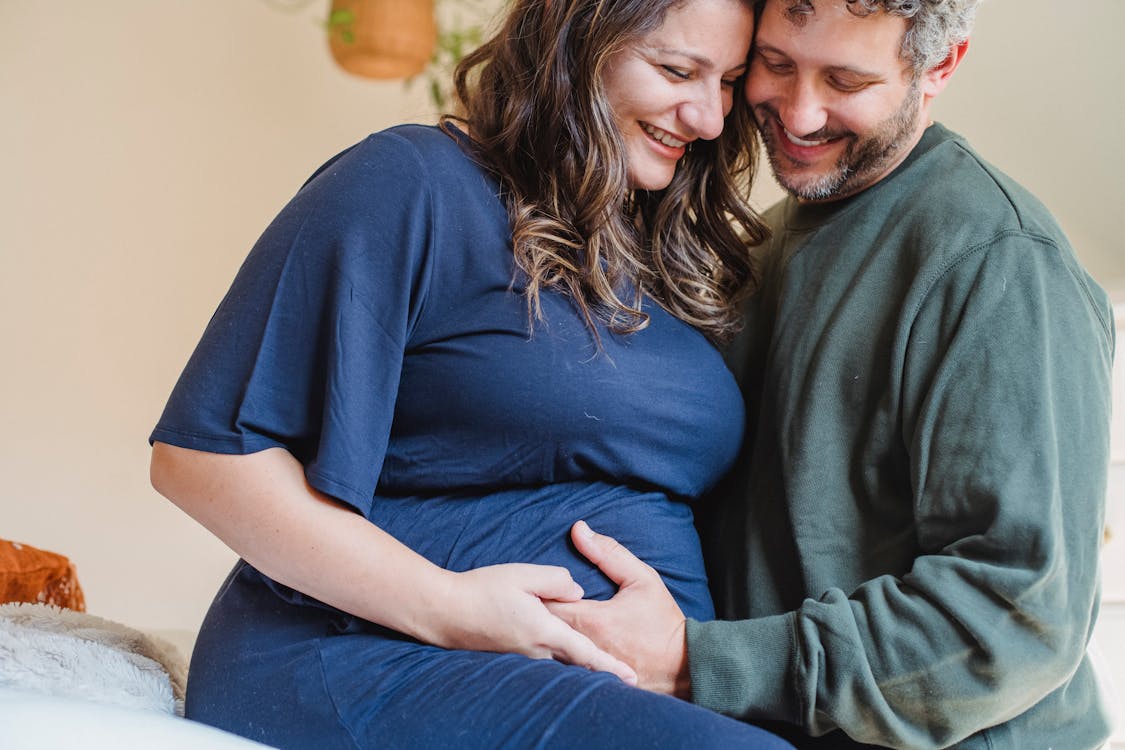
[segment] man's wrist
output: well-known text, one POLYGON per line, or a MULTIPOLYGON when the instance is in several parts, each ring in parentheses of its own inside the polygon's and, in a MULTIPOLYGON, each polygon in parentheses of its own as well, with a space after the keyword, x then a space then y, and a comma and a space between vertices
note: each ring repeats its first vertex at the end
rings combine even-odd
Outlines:
POLYGON ((673 649, 675 667, 672 681, 671 694, 686 701, 690 701, 692 697, 692 684, 687 643, 687 628, 685 619, 680 622, 675 642, 679 647, 673 649))

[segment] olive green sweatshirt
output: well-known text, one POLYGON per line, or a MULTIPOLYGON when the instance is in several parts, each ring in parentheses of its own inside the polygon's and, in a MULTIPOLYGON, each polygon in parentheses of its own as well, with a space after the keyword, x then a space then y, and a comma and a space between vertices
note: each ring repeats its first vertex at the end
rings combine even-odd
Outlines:
POLYGON ((704 530, 721 621, 687 623, 695 702, 749 720, 786 722, 827 742, 799 741, 802 747, 857 747, 859 743, 901 748, 1075 749, 1097 747, 1110 731, 1086 649, 1097 610, 1099 553, 1106 490, 1113 330, 1109 301, 1079 264, 1060 229, 1036 198, 975 154, 962 138, 933 124, 903 164, 881 181, 853 197, 821 205, 784 201, 768 213, 776 236, 763 251, 763 291, 750 305, 746 332, 730 353, 747 401, 749 441, 739 470, 715 496, 713 524, 704 530))

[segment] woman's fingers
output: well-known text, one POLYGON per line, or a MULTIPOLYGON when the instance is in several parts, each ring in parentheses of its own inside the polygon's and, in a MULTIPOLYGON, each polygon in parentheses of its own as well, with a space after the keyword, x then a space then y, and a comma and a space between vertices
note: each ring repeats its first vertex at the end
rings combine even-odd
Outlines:
POLYGON ((552 658, 564 663, 582 666, 593 671, 610 672, 629 684, 636 684, 637 676, 634 670, 626 664, 595 645, 592 640, 549 612, 543 601, 576 602, 582 600, 582 588, 572 580, 568 570, 560 567, 529 565, 513 565, 511 570, 527 577, 527 591, 537 598, 535 610, 536 620, 542 618, 547 639, 544 646, 552 658))
POLYGON ((526 564, 515 564, 510 567, 515 571, 520 571, 525 579, 524 584, 525 590, 542 600, 573 601, 581 600, 584 595, 583 588, 572 579, 570 572, 566 568, 557 566, 546 566, 526 564))
POLYGON ((534 658, 552 658, 560 662, 611 673, 630 684, 636 684, 637 676, 631 667, 597 646, 591 639, 574 629, 547 609, 544 601, 569 603, 581 601, 582 589, 572 579, 568 570, 561 567, 524 564, 503 564, 457 573, 456 598, 461 606, 448 609, 451 620, 447 636, 436 643, 445 647, 517 653, 534 658))
POLYGON ((590 639, 574 630, 553 615, 549 615, 559 625, 556 629, 558 645, 552 655, 554 659, 563 663, 581 666, 593 671, 610 672, 629 685, 636 685, 638 680, 636 672, 628 665, 597 647, 590 639))

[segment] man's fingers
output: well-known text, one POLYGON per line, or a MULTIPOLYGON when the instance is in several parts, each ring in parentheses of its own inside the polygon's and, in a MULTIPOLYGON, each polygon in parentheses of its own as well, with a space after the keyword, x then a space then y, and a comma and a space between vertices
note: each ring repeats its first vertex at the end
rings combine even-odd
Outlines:
POLYGON ((560 622, 561 627, 566 628, 568 637, 561 639, 562 646, 554 655, 555 659, 561 662, 581 666, 593 671, 610 672, 629 685, 636 685, 638 681, 637 673, 628 665, 600 649, 588 638, 560 622))
POLYGON ((558 601, 543 601, 544 606, 548 609, 549 612, 572 628, 578 629, 577 626, 583 621, 582 612, 594 604, 592 600, 590 601, 562 602, 558 601))
POLYGON ((621 588, 647 575, 650 570, 649 566, 637 558, 626 548, 611 537, 595 533, 584 521, 578 521, 573 525, 571 536, 578 550, 621 588))

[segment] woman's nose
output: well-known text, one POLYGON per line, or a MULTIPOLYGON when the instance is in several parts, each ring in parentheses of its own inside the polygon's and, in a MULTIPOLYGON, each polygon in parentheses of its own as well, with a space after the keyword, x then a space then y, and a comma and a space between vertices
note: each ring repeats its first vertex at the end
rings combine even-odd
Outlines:
POLYGON ((717 87, 708 87, 700 91, 698 96, 687 102, 681 108, 681 118, 696 137, 705 140, 717 138, 722 132, 725 119, 731 108, 731 92, 725 87, 721 85, 717 87))

